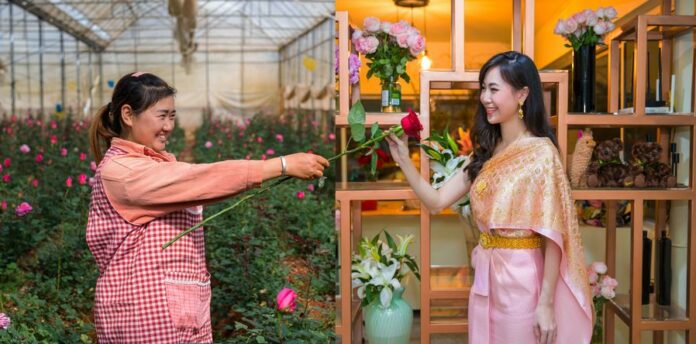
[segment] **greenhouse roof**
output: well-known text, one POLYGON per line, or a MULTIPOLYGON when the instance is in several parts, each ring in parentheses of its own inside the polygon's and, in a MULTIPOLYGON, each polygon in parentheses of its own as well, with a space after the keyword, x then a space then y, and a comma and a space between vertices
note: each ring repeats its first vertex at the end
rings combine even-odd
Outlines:
MULTIPOLYGON (((164 50, 171 49, 176 18, 169 15, 166 0, 9 0, 13 3, 81 41, 99 50, 133 50, 136 45, 138 50, 164 50), (139 46, 144 42, 148 47, 139 46)), ((198 49, 214 49, 226 46, 241 46, 254 49, 278 49, 333 14, 335 0, 197 0, 197 27, 195 33, 198 49)), ((22 22, 37 20, 15 15, 10 22, 9 6, 0 6, 0 19, 7 24, 0 24, 0 31, 7 31, 9 24, 21 28, 22 22)), ((44 37, 48 41, 53 39, 44 37)))

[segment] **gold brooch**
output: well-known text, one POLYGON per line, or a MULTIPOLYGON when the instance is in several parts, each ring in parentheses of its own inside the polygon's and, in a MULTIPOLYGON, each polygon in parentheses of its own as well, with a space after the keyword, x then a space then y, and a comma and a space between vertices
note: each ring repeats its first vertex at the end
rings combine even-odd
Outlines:
POLYGON ((485 190, 487 186, 486 182, 484 181, 478 181, 476 184, 475 189, 476 193, 480 196, 485 190))

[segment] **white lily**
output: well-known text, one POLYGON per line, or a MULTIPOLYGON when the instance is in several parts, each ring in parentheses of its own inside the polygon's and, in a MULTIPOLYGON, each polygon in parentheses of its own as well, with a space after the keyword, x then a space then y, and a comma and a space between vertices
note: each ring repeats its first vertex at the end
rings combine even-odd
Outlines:
POLYGON ((397 234, 398 235, 396 235, 399 240, 398 253, 399 256, 403 256, 406 254, 408 246, 412 243, 415 237, 414 235, 408 235, 404 237, 401 236, 397 234))
POLYGON ((385 264, 379 263, 379 269, 380 273, 367 283, 369 284, 383 287, 380 293, 380 301, 383 307, 388 307, 391 301, 392 295, 392 291, 390 288, 396 289, 401 287, 401 285, 395 276, 400 266, 399 262, 392 258, 392 264, 386 266, 385 264))
POLYGON ((393 252, 393 251, 387 244, 383 242, 381 245, 382 256, 383 255, 388 259, 386 260, 391 260, 392 257, 391 256, 393 252))

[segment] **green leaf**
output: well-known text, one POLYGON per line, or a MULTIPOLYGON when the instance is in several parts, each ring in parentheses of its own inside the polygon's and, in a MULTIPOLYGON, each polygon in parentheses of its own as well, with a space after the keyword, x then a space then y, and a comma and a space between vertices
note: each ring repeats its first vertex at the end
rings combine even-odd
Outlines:
POLYGON ((401 78, 404 79, 405 82, 408 83, 410 82, 410 76, 409 78, 408 74, 404 73, 402 75, 401 73, 401 78))
POLYGON ((384 231, 388 246, 395 252, 399 249, 398 248, 392 236, 386 231, 384 231))
POLYGON ((256 338, 256 342, 259 343, 264 344, 262 343, 267 343, 266 339, 265 338, 261 336, 257 336, 256 338))
POLYGON ((377 165, 379 156, 378 158, 378 155, 374 152, 373 151, 371 158, 371 168, 370 172, 373 177, 376 175, 377 165))
POLYGON ((374 122, 371 126, 371 136, 372 138, 376 137, 376 135, 380 129, 379 126, 378 122, 374 122))
POLYGON ((455 156, 456 156, 460 153, 459 152, 458 146, 454 140, 449 134, 449 132, 447 132, 446 137, 447 141, 449 144, 450 148, 455 156))
POLYGON ((365 120, 365 110, 361 102, 362 101, 357 101, 350 110, 348 117, 348 121, 350 125, 351 135, 354 141, 359 142, 363 142, 365 138, 365 130, 364 126, 365 120))

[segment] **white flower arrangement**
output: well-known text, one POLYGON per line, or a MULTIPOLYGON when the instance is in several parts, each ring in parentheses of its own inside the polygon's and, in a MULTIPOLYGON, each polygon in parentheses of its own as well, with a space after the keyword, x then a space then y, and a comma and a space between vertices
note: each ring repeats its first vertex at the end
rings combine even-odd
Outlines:
POLYGON ((396 235, 399 240, 398 245, 389 233, 384 231, 386 242, 380 240, 381 231, 371 241, 364 237, 360 243, 357 254, 353 256, 351 271, 352 287, 357 289, 358 297, 362 300, 361 307, 365 307, 378 299, 382 307, 389 307, 394 291, 402 287, 401 283, 410 270, 420 281, 420 276, 418 266, 413 257, 407 253, 408 246, 414 241, 414 235, 403 237, 396 235))

